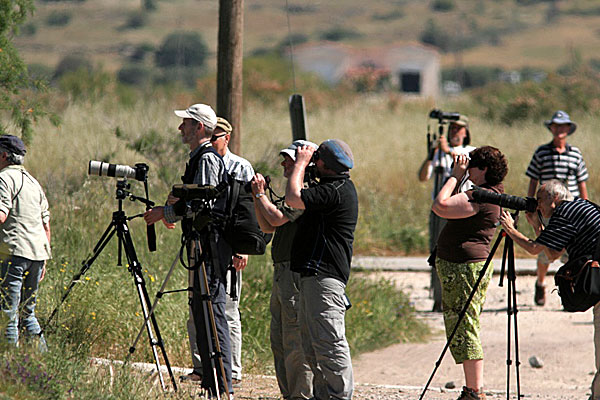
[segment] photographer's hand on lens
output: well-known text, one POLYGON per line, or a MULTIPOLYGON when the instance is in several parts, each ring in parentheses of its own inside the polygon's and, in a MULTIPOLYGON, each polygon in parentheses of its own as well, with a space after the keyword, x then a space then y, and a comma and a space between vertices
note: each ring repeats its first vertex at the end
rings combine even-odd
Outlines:
POLYGON ((312 147, 308 146, 301 146, 297 148, 296 153, 296 160, 295 164, 300 165, 307 166, 310 162, 315 151, 316 150, 312 147))
POLYGON ((466 173, 469 165, 469 159, 468 155, 463 154, 459 155, 454 155, 454 163, 451 175, 457 179, 459 183, 463 177, 466 173))
POLYGON ((178 200, 179 202, 179 198, 174 196, 172 193, 169 193, 166 204, 169 205, 174 205, 178 200))
POLYGON ((254 177, 251 182, 251 186, 253 195, 255 196, 258 194, 264 194, 266 189, 266 181, 264 177, 259 173, 257 173, 254 177))
POLYGON ((441 135, 439 138, 439 147, 441 151, 447 154, 450 154, 451 152, 450 147, 448 143, 446 136, 441 135))
POLYGON ((143 214, 143 217, 147 225, 151 225, 163 219, 164 219, 164 208, 159 206, 160 207, 155 207, 147 211, 143 214))
POLYGON ((247 265, 248 259, 248 255, 244 255, 234 254, 232 258, 232 264, 236 271, 239 271, 244 270, 247 265))
POLYGON ((541 222, 537 212, 526 212, 525 214, 528 222, 532 227, 537 235, 539 235, 542 229, 541 222))
POLYGON ((505 231, 510 235, 516 230, 515 226, 515 222, 512 216, 509 211, 503 210, 502 209, 501 215, 499 219, 500 222, 505 231))

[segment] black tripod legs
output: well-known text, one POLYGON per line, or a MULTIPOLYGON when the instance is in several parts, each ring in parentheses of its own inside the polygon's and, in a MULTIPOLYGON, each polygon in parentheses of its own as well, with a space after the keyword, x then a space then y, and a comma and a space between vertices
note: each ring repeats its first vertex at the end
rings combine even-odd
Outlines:
POLYGON ((194 316, 194 322, 196 329, 196 339, 201 358, 203 370, 203 379, 202 386, 210 390, 212 396, 218 399, 223 395, 228 399, 231 380, 231 360, 229 328, 225 316, 225 287, 223 282, 217 278, 213 263, 206 263, 206 259, 215 260, 203 254, 199 240, 194 240, 193 249, 195 267, 193 281, 192 312, 194 316))

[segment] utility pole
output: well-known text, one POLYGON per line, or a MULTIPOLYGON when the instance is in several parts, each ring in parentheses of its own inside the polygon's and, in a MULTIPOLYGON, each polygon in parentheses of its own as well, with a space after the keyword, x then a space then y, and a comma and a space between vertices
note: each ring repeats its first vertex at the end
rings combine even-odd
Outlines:
POLYGON ((219 0, 219 21, 217 67, 217 114, 227 119, 232 125, 234 129, 230 143, 231 151, 240 155, 242 130, 241 122, 242 112, 242 76, 243 54, 243 0, 219 0))

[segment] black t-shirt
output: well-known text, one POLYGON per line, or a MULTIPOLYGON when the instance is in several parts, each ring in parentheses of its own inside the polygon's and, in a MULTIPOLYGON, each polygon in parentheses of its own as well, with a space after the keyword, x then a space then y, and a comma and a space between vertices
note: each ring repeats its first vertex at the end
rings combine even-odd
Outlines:
POLYGON ((358 217, 358 198, 354 184, 347 175, 332 176, 322 177, 318 186, 301 190, 301 197, 305 207, 304 215, 298 220, 298 227, 293 243, 291 257, 291 270, 297 272, 315 271, 320 275, 336 278, 346 284, 349 278, 353 246, 354 232, 358 217))

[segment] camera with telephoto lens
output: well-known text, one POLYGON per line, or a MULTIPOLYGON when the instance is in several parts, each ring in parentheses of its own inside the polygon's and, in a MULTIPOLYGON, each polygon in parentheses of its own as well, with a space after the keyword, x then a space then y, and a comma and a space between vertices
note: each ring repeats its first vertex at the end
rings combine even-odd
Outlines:
POLYGON ((456 112, 444 112, 438 109, 434 109, 430 111, 429 118, 436 119, 440 121, 444 120, 451 121, 456 121, 460 119, 460 113, 456 112))
POLYGON ((473 202, 480 203, 486 203, 498 205, 504 208, 508 208, 519 211, 535 212, 537 209, 537 199, 530 197, 524 197, 526 198, 504 194, 500 194, 490 191, 481 189, 477 189, 472 192, 473 202))
POLYGON ((89 161, 88 172, 89 175, 102 176, 116 177, 131 178, 140 181, 146 181, 149 168, 147 164, 142 163, 138 163, 133 167, 126 165, 113 164, 105 162, 91 160, 89 161))

